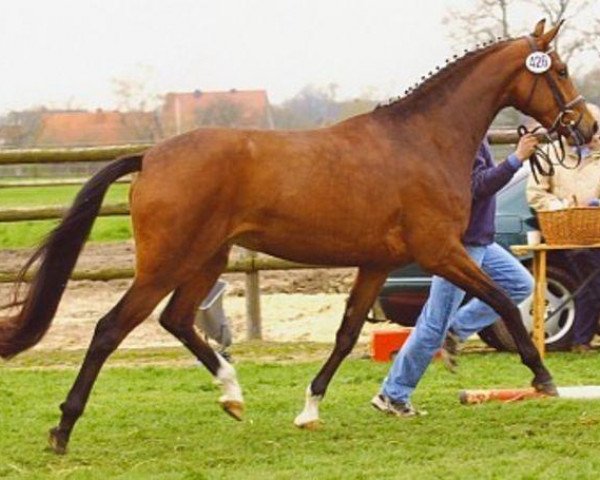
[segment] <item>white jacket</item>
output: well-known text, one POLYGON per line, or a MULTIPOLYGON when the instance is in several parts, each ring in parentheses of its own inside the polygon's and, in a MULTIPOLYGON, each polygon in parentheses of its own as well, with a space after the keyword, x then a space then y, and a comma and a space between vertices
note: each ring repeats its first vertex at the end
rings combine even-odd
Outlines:
MULTIPOLYGON (((527 201, 534 210, 553 210, 562 207, 578 205, 583 206, 587 205, 590 200, 600 198, 600 150, 592 150, 589 155, 583 158, 577 168, 569 169, 557 164, 558 162, 554 158, 555 168, 555 174, 549 177, 538 175, 540 183, 536 183, 533 175, 529 175, 526 193, 527 201)), ((577 155, 570 151, 566 156, 565 165, 573 167, 577 164, 577 155)))

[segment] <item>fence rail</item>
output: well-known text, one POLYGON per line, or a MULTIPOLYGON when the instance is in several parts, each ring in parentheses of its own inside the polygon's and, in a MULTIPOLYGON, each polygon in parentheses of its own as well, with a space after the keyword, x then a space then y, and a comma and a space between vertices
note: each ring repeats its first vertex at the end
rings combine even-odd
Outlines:
MULTIPOLYGON (((228 263, 226 270, 229 273, 250 273, 262 271, 269 271, 299 269, 330 268, 343 268, 318 265, 312 265, 293 262, 267 255, 259 254, 260 255, 231 259, 228 263)), ((106 268, 97 270, 75 270, 71 276, 71 280, 95 280, 102 281, 133 278, 134 272, 134 268, 106 268)), ((18 275, 18 271, 0 271, 0 283, 11 283, 17 280, 18 275)), ((25 280, 30 280, 31 274, 25 276, 25 280)))
MULTIPOLYGON (((25 188, 34 187, 38 188, 42 187, 67 186, 81 186, 87 182, 88 178, 66 178, 64 179, 59 179, 55 180, 51 179, 29 180, 12 180, 1 182, 0 180, 0 188, 25 188)), ((124 184, 131 183, 131 178, 125 177, 116 180, 113 184, 117 183, 124 184)))
POLYGON ((150 148, 153 144, 136 144, 134 145, 129 145, 98 147, 70 148, 4 149, 0 151, 0 165, 31 164, 63 163, 86 162, 103 162, 110 161, 118 157, 123 155, 141 152, 150 148))
MULTIPOLYGON (((0 209, 0 223, 5 222, 32 221, 37 220, 62 219, 68 208, 66 207, 33 207, 29 208, 0 209)), ((99 216, 122 216, 129 215, 130 212, 128 203, 120 203, 101 206, 99 216)))

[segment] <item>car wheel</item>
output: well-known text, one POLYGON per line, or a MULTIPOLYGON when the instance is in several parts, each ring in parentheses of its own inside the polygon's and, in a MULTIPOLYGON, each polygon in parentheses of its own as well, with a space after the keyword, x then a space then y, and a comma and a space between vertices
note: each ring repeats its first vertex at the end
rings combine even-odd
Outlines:
MULTIPOLYGON (((560 312, 553 316, 545 325, 546 349, 550 351, 564 350, 570 348, 575 315, 575 302, 571 299, 560 312)), ((546 297, 548 306, 547 314, 550 314, 571 295, 576 288, 577 283, 573 277, 562 268, 557 266, 547 266, 547 293, 546 297)), ((503 321, 498 321, 479 333, 480 338, 491 347, 505 351, 516 351, 516 346, 503 321)), ((532 297, 530 297, 518 305, 527 331, 531 333, 533 324, 532 315, 533 306, 532 297)))

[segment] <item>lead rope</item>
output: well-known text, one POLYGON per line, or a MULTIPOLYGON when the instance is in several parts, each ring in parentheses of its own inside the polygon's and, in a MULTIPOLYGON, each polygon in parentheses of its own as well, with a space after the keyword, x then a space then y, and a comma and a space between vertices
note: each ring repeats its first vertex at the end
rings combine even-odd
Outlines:
POLYGON ((581 162, 581 151, 580 147, 582 143, 580 135, 578 131, 568 126, 570 134, 576 142, 577 161, 574 166, 570 166, 565 163, 566 151, 562 136, 558 133, 558 141, 559 149, 552 140, 550 133, 555 130, 554 124, 551 129, 546 132, 536 133, 543 127, 539 126, 531 130, 524 125, 519 125, 517 131, 519 138, 527 134, 535 134, 543 136, 546 140, 548 145, 548 152, 537 146, 536 145, 535 150, 529 158, 530 169, 536 183, 539 184, 539 176, 549 177, 555 175, 555 165, 559 165, 567 169, 574 169, 578 168, 581 162), (558 164, 553 163, 552 157, 557 158, 558 164))
MULTIPOLYGON (((539 147, 536 146, 534 151, 529 158, 529 163, 532 174, 536 183, 540 184, 538 175, 549 177, 554 175, 555 171, 554 165, 550 158, 550 155, 539 147)), ((536 127, 530 131, 525 125, 519 125, 517 129, 518 136, 520 138, 527 134, 535 134, 541 127, 536 127)), ((549 141, 549 143, 556 152, 556 148, 552 143, 550 136, 546 133, 542 133, 549 141)))

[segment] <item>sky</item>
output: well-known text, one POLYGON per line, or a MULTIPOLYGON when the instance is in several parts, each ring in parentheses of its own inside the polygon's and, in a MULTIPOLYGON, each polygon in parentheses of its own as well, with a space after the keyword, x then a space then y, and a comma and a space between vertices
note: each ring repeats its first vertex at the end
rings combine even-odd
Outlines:
MULTIPOLYGON (((449 7, 462 8, 473 4, 473 0, 91 0, 1 0, 0 5, 0 72, 0 114, 44 105, 51 108, 117 108, 114 79, 142 82, 150 95, 176 91, 244 89, 266 89, 273 104, 292 97, 306 85, 324 86, 336 84, 338 99, 369 95, 377 100, 396 95, 458 50, 448 38, 448 30, 441 22, 449 7)), ((542 15, 534 11, 527 23, 528 32, 542 15)), ((600 5, 596 9, 600 18, 600 5)))

